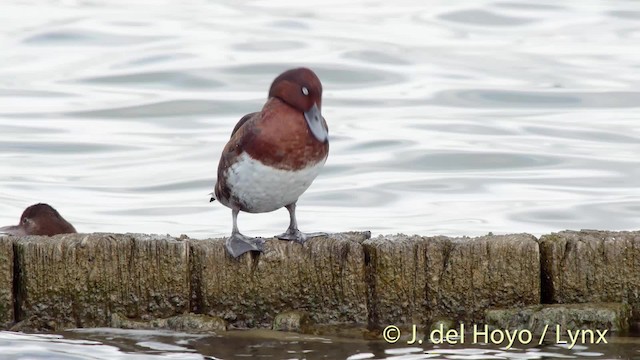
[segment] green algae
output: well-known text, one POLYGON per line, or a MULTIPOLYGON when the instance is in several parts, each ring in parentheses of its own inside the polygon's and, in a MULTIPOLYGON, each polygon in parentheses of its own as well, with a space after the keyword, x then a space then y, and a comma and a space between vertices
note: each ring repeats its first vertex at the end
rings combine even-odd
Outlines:
POLYGON ((13 243, 10 237, 0 237, 0 327, 5 326, 13 322, 14 318, 14 287, 14 274, 13 270, 14 266, 14 256, 13 243))

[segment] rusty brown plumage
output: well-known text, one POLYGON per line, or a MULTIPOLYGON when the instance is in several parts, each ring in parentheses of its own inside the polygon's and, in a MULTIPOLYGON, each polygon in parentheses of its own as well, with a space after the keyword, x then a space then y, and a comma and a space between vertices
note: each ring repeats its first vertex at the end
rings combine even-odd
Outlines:
POLYGON ((39 203, 28 207, 22 213, 19 224, 14 226, 8 226, 0 228, 0 232, 3 232, 14 235, 42 235, 51 236, 59 234, 72 233, 76 233, 76 229, 57 212, 54 208, 47 204, 39 203))

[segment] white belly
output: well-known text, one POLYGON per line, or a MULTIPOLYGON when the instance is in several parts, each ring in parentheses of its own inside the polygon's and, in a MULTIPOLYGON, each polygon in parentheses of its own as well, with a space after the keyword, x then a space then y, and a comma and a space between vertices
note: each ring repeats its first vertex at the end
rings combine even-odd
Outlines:
POLYGON ((246 207, 248 212, 256 213, 273 211, 296 201, 306 190, 317 176, 324 165, 326 158, 317 163, 297 171, 291 171, 272 168, 264 165, 243 152, 237 161, 227 170, 226 177, 227 185, 236 198, 240 200, 246 207))

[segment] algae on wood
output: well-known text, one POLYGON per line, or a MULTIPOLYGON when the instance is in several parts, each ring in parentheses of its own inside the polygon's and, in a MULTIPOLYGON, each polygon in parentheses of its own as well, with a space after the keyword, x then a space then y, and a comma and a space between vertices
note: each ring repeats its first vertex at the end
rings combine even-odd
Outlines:
POLYGON ((307 333, 311 331, 313 324, 310 318, 309 314, 303 311, 286 311, 275 316, 273 323, 273 330, 294 332, 307 333))
POLYGON ((13 241, 8 237, 0 237, 0 328, 3 328, 10 324, 14 321, 14 298, 13 294, 14 276, 13 270, 14 262, 13 241))
POLYGON ((519 306, 537 304, 540 298, 539 255, 537 240, 531 235, 525 234, 487 236, 475 238, 422 237, 401 235, 381 237, 365 241, 363 245, 368 263, 367 269, 369 309, 370 313, 369 326, 373 328, 389 325, 420 324, 427 326, 434 320, 443 318, 455 320, 476 321, 483 319, 485 308, 495 306, 519 306))
POLYGON ((363 244, 367 266, 367 300, 369 311, 368 324, 373 328, 379 326, 409 324, 425 324, 427 312, 427 302, 425 297, 427 280, 427 262, 434 259, 435 255, 444 255, 443 249, 448 245, 448 239, 444 237, 424 238, 418 236, 391 235, 368 240, 363 244))
POLYGON ((618 302, 625 302, 631 305, 634 319, 640 319, 640 231, 632 232, 614 232, 590 230, 568 231, 542 236, 540 240, 542 263, 543 302, 552 303, 618 302))
POLYGON ((585 303, 583 304, 569 304, 535 305, 522 308, 506 309, 495 309, 487 310, 485 320, 487 325, 503 330, 528 330, 537 335, 544 333, 547 325, 547 331, 553 333, 559 330, 563 335, 568 330, 574 331, 579 330, 596 330, 626 333, 629 329, 631 311, 628 305, 620 303, 585 303))
POLYGON ((192 333, 214 333, 226 331, 227 327, 225 321, 217 317, 213 317, 201 314, 195 314, 189 313, 165 318, 160 318, 149 320, 133 320, 125 318, 117 314, 112 314, 111 319, 110 327, 128 329, 162 329, 192 333))
POLYGON ((152 236, 140 234, 68 234, 51 237, 29 236, 15 240, 20 282, 17 295, 18 305, 17 321, 37 318, 40 324, 49 328, 74 327, 90 327, 109 326, 111 314, 119 314, 128 318, 141 319, 163 318, 187 312, 189 302, 188 243, 165 236, 152 236))
MULTIPOLYGON (((222 318, 234 327, 270 327, 278 314, 293 311, 307 313, 313 329, 347 323, 368 323, 372 333, 387 325, 422 324, 426 330, 432 322, 480 322, 487 308, 507 308, 516 317, 532 316, 518 308, 540 303, 542 278, 542 301, 566 303, 604 302, 627 303, 632 309, 636 319, 640 319, 640 232, 581 231, 545 235, 539 243, 533 236, 524 234, 462 238, 405 236, 399 235, 369 239, 370 233, 346 233, 311 239, 304 245, 275 239, 267 241, 265 251, 262 255, 247 254, 235 260, 227 255, 223 239, 181 241, 172 237, 135 234, 71 234, 48 237, 29 236, 21 238, 0 237, 0 326, 21 320, 15 329, 109 326, 115 314, 130 323, 170 318, 190 311, 222 318)), ((215 322, 200 322, 200 317, 190 317, 189 321, 211 328, 215 322)), ((550 310, 538 316, 539 321, 559 315, 550 310)), ((189 325, 171 323, 183 319, 152 322, 177 327, 189 325)), ((625 329, 621 322, 616 328, 625 329)))
POLYGON ((308 312, 315 323, 366 322, 366 313, 363 252, 361 242, 369 237, 371 233, 342 233, 310 239, 303 246, 297 243, 274 239, 266 241, 264 253, 259 255, 248 253, 237 259, 231 258, 226 252, 223 239, 210 239, 191 242, 192 307, 191 311, 221 317, 234 326, 247 327, 270 327, 276 315, 281 312, 295 310, 308 312))

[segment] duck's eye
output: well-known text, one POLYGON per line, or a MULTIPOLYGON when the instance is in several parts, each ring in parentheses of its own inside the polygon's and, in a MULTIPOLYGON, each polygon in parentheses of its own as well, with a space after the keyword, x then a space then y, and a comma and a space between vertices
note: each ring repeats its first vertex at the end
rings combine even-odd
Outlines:
POLYGON ((308 88, 303 86, 302 89, 302 91, 303 95, 307 96, 309 95, 309 91, 308 88))
POLYGON ((28 221, 27 217, 26 219, 25 217, 22 221, 23 224, 26 224, 28 221))

